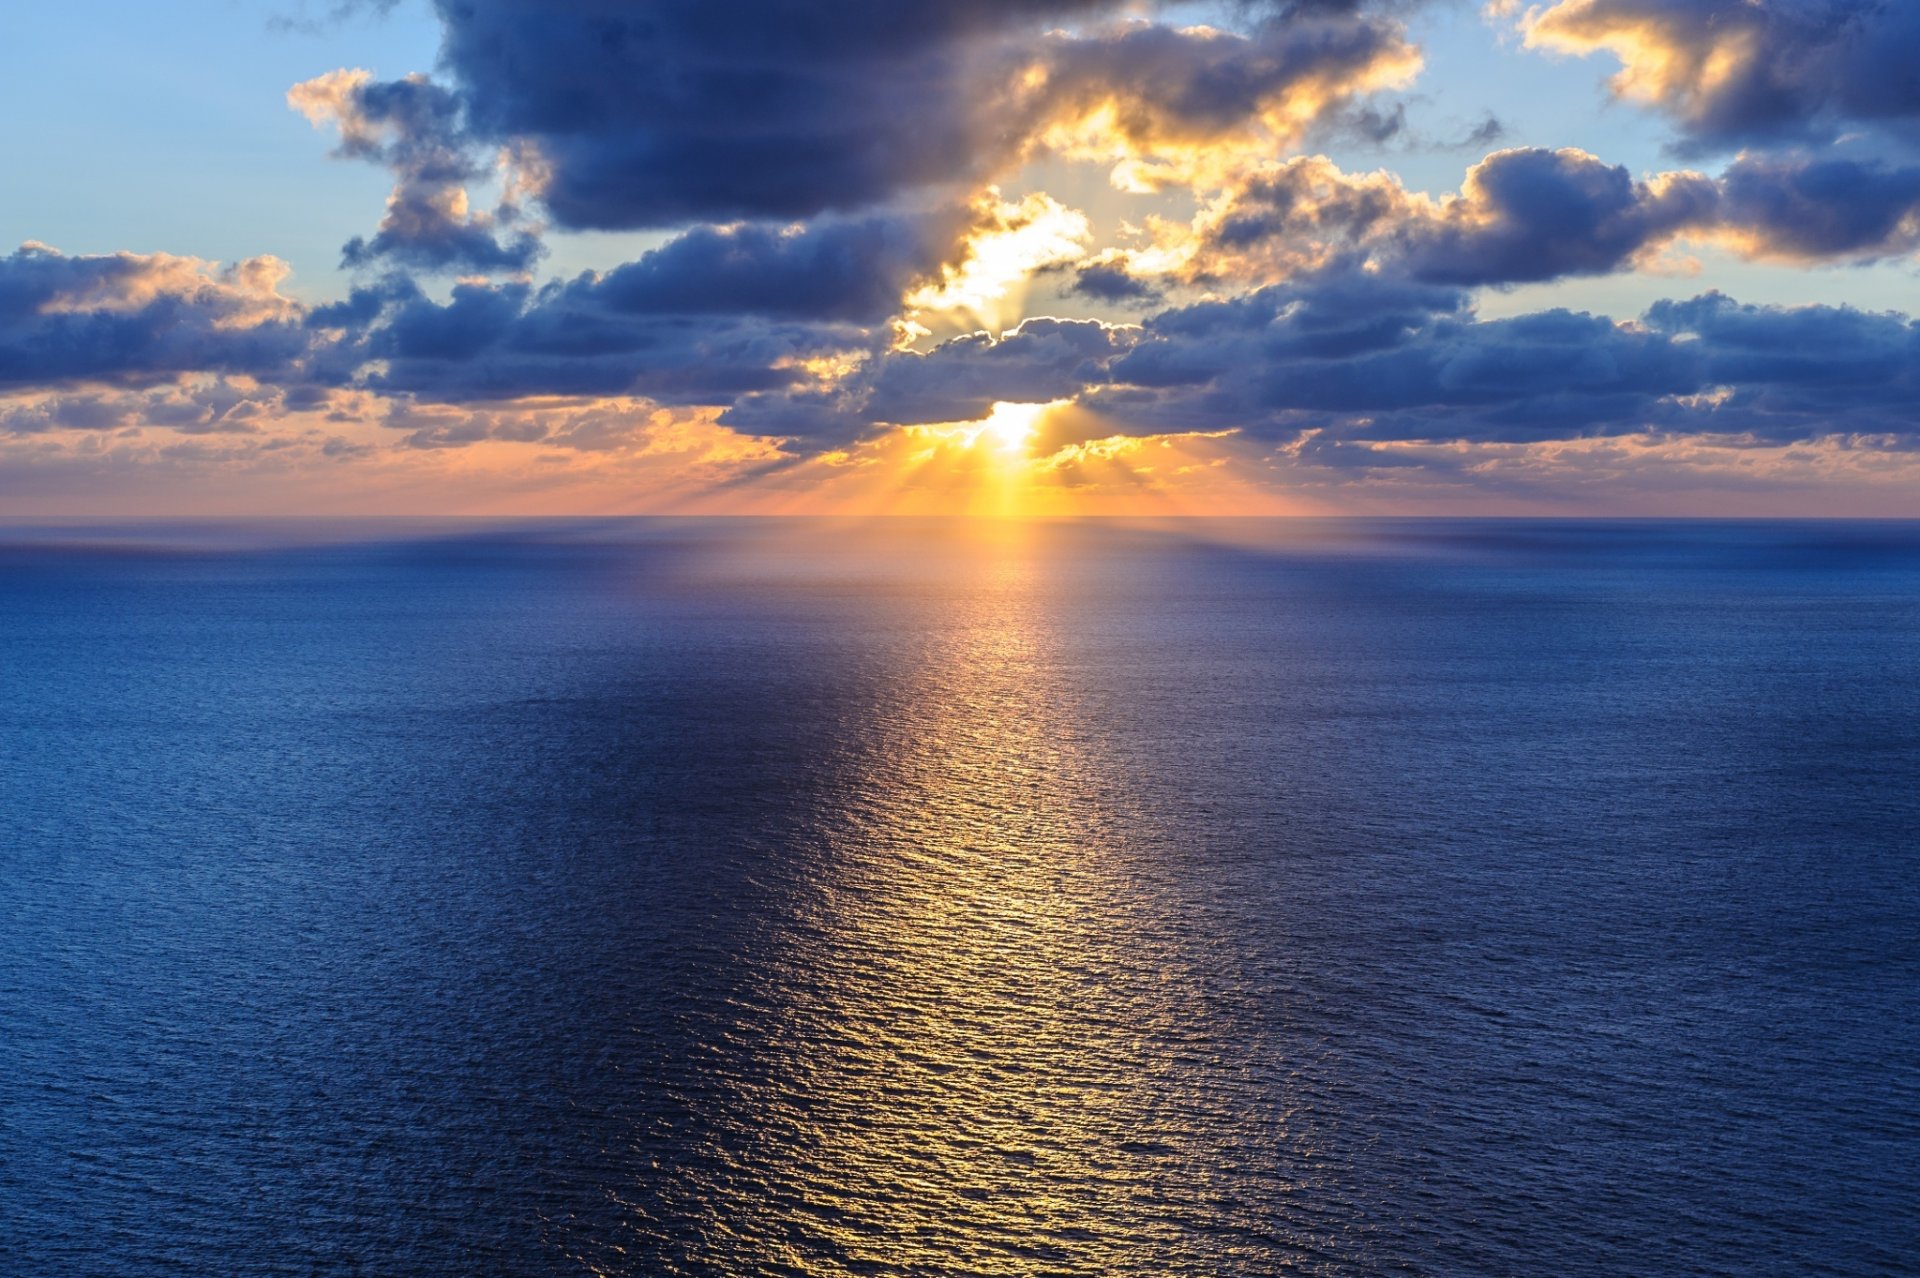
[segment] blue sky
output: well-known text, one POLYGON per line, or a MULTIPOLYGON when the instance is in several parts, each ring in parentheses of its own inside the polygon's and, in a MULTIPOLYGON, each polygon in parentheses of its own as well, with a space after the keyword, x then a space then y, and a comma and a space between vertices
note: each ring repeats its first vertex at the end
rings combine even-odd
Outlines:
POLYGON ((1920 232, 1920 101, 1886 54, 1920 32, 1909 8, 1868 0, 1564 0, 1527 9, 1450 3, 1024 3, 785 6, 582 0, 347 8, 194 0, 25 8, 0 53, 0 243, 45 245, 8 258, 14 311, 0 310, 0 512, 776 509, 1180 512, 1185 510, 1902 513, 1911 506, 1916 332, 1908 322, 1920 232), (1014 447, 985 448, 1019 420, 1014 447))
POLYGON ((339 65, 364 65, 395 76, 432 66, 439 28, 424 8, 402 8, 383 18, 363 16, 307 30, 274 29, 273 18, 300 14, 296 7, 217 0, 179 0, 163 5, 84 0, 65 6, 20 6, 9 15, 9 39, 0 50, 0 109, 11 124, 0 131, 0 164, 32 180, 11 182, 0 196, 0 233, 9 244, 36 238, 75 253, 168 251, 228 260, 271 251, 294 263, 300 284, 320 294, 335 291, 339 244, 386 196, 382 174, 327 162, 325 147, 283 101, 288 85, 339 65))

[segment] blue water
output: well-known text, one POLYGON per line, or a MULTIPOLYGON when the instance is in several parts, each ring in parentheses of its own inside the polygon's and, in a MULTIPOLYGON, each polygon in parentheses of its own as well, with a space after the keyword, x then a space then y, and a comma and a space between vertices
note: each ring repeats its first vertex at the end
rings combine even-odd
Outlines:
POLYGON ((1886 1275, 1920 1268, 1920 525, 1655 523, 865 524, 640 521, 509 525, 171 525, 0 529, 0 1271, 8 1275, 1605 1275, 1886 1275))

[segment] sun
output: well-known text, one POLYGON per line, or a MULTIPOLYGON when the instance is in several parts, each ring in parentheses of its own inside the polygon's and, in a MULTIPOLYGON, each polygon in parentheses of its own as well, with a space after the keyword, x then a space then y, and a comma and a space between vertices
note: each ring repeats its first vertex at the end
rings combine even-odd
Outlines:
POLYGON ((981 421, 970 442, 985 445, 1010 456, 1023 456, 1031 445, 1040 419, 1052 405, 1044 403, 1020 403, 1003 401, 994 404, 988 416, 981 421))

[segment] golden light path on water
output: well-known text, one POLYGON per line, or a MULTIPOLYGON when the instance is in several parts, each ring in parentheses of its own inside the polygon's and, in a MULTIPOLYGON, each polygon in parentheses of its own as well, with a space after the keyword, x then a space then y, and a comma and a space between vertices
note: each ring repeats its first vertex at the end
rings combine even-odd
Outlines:
POLYGON ((1075 592, 1025 523, 986 521, 872 550, 873 575, 862 581, 844 551, 810 570, 806 545, 769 548, 751 573, 846 593, 883 612, 878 639, 840 654, 866 697, 853 722, 821 740, 827 777, 791 847, 799 906, 736 984, 731 1017, 709 1049, 714 1064, 752 1060, 713 1107, 698 1167, 657 1168, 674 1186, 657 1222, 636 1221, 655 1254, 669 1221, 687 1273, 1088 1274, 1239 1272, 1235 1263, 1313 1256, 1326 1238, 1311 1206, 1276 1220, 1273 1206, 1298 1194, 1308 1121, 1275 1107, 1286 1062, 1261 1056, 1238 993, 1220 986, 1236 944, 1180 886, 1175 839, 1134 792, 1124 760, 1102 733, 1113 681, 1090 680, 1068 655, 1061 599, 1075 592), (890 573, 888 555, 916 561, 910 589, 890 573))

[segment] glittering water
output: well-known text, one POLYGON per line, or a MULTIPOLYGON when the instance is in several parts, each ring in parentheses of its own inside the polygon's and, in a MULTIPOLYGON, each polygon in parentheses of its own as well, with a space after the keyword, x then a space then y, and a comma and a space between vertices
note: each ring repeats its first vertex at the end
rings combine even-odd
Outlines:
POLYGON ((0 1273, 25 1275, 1078 1274, 1875 1275, 1917 1271, 1920 1207, 1920 525, 1368 523, 1167 526, 633 522, 479 528, 338 526, 0 530, 0 1273))

